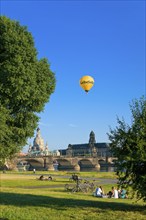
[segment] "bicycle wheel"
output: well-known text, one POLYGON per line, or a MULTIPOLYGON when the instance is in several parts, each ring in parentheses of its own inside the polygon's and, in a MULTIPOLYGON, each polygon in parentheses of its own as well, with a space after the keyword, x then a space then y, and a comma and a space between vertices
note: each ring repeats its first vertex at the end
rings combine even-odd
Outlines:
POLYGON ((65 186, 65 190, 67 190, 68 192, 69 188, 69 184, 65 184, 64 188, 65 186))
POLYGON ((75 186, 72 190, 73 194, 75 192, 78 192, 78 188, 76 187, 75 186))

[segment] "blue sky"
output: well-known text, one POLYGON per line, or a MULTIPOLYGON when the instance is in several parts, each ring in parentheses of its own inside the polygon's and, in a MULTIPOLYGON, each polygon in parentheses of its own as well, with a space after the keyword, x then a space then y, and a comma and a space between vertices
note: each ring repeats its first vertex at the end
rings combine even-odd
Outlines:
MULTIPOLYGON (((46 103, 44 111, 40 115, 40 121, 39 126, 41 130, 41 134, 45 142, 48 142, 49 148, 51 150, 67 148, 68 144, 88 143, 89 138, 89 134, 92 129, 95 133, 96 137, 96 142, 109 142, 107 134, 109 127, 115 128, 117 124, 117 115, 120 119, 124 117, 125 121, 130 124, 131 120, 131 114, 129 105, 134 98, 138 99, 145 94, 145 11, 145 1, 76 1, 13 1, 1 0, 1 14, 18 21, 22 25, 26 25, 34 38, 36 48, 38 52, 38 58, 47 57, 51 66, 51 70, 55 73, 57 82, 55 91, 51 96, 50 101, 46 103), (79 85, 79 79, 85 75, 89 75, 93 77, 95 81, 94 86, 87 95, 79 85)), ((31 138, 27 143, 33 143, 31 138)), ((28 146, 25 146, 24 151, 27 151, 28 146)))

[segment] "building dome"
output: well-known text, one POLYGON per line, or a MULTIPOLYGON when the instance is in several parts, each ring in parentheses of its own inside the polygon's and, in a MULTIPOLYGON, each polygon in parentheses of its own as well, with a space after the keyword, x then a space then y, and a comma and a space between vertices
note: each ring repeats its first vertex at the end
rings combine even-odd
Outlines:
POLYGON ((37 128, 37 133, 35 138, 34 139, 33 144, 33 148, 32 146, 33 150, 39 151, 43 151, 44 149, 44 141, 42 137, 41 138, 40 130, 41 129, 37 128))

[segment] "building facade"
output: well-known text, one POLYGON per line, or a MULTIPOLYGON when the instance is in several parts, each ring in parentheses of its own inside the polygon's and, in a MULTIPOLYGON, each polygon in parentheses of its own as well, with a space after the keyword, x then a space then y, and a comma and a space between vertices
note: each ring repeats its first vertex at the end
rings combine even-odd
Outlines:
POLYGON ((84 156, 101 157, 112 157, 112 153, 110 152, 110 148, 109 143, 96 143, 95 134, 93 131, 91 131, 89 137, 89 142, 84 144, 69 144, 67 149, 65 149, 59 150, 61 155, 64 156, 73 156, 71 157, 80 156, 84 156))

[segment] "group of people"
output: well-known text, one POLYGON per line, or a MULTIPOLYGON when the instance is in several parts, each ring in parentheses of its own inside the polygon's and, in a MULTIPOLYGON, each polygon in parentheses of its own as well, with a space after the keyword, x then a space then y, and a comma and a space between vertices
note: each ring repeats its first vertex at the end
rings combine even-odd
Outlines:
POLYGON ((121 198, 127 198, 127 194, 126 190, 122 188, 123 189, 118 188, 118 190, 116 187, 112 187, 112 190, 110 191, 106 194, 105 193, 102 187, 103 186, 98 186, 100 187, 97 187, 94 193, 94 196, 101 198, 116 198, 114 199, 121 198))
POLYGON ((52 177, 50 176, 47 178, 42 175, 39 177, 39 180, 50 180, 48 181, 52 180, 52 177))

